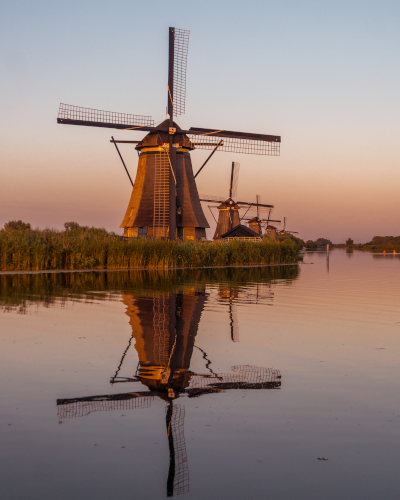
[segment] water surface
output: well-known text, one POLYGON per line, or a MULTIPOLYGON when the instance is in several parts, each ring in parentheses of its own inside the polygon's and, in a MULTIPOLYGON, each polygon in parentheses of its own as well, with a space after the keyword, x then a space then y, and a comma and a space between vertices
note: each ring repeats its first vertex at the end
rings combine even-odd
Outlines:
POLYGON ((0 275, 1 462, 0 497, 10 499, 160 499, 181 494, 183 498, 366 499, 399 498, 398 466, 400 427, 399 405, 400 257, 334 250, 327 261, 325 253, 307 253, 303 264, 277 267, 161 272, 112 272, 0 275))

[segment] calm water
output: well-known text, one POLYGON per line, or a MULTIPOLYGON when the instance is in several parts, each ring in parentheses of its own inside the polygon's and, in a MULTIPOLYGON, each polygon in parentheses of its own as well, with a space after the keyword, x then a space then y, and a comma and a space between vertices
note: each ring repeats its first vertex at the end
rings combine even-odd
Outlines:
POLYGON ((308 253, 300 266, 160 273, 126 272, 16 275, 0 275, 0 367, 1 373, 0 458, 0 498, 9 499, 161 499, 179 494, 188 499, 356 499, 399 498, 400 390, 400 257, 332 251, 328 267, 324 253, 308 253))

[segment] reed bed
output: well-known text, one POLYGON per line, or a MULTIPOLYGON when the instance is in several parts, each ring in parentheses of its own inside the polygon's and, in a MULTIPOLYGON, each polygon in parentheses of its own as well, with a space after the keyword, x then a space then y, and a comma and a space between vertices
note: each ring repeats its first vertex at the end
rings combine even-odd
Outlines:
POLYGON ((217 242, 177 242, 165 240, 135 239, 125 240, 103 229, 80 227, 78 229, 61 231, 47 229, 43 230, 0 230, 0 270, 6 271, 15 270, 48 270, 57 269, 64 270, 87 269, 163 269, 181 267, 200 267, 292 263, 298 261, 298 249, 292 241, 276 242, 268 237, 259 242, 234 241, 229 243, 217 242))

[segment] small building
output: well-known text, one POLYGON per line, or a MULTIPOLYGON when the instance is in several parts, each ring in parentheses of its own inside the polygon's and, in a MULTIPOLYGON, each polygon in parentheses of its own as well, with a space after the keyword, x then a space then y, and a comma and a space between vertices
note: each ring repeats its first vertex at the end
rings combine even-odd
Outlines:
POLYGON ((267 225, 266 232, 267 236, 271 237, 272 239, 276 240, 277 228, 275 226, 271 225, 267 225))
POLYGON ((259 242, 262 238, 259 234, 248 227, 240 224, 235 227, 224 233, 221 237, 222 241, 226 242, 236 240, 256 241, 259 242))

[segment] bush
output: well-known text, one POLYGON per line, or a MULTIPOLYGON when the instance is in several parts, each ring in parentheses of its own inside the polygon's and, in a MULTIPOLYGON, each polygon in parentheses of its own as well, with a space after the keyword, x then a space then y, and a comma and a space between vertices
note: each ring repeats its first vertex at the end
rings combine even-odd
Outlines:
POLYGON ((16 221, 14 220, 7 222, 4 226, 4 230, 7 231, 24 231, 31 230, 31 226, 30 223, 25 223, 21 220, 16 221))

